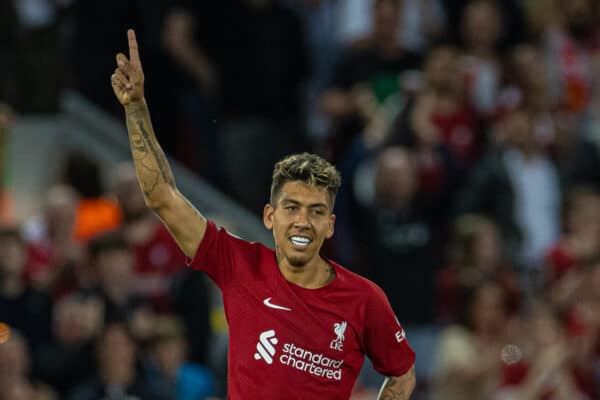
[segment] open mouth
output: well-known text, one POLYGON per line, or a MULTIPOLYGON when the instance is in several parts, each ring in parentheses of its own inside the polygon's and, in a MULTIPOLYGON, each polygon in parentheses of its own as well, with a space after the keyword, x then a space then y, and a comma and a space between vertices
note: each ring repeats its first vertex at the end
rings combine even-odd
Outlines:
POLYGON ((310 238, 301 236, 291 236, 289 240, 295 246, 300 248, 304 248, 308 246, 312 241, 310 238))

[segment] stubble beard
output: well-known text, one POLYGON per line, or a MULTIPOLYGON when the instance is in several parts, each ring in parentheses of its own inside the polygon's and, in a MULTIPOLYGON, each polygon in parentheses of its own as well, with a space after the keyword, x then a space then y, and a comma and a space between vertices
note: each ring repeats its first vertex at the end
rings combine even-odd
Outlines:
POLYGON ((283 250, 279 247, 276 252, 278 265, 282 266, 281 265, 282 261, 285 259, 290 266, 297 268, 301 268, 306 266, 308 262, 308 257, 290 256, 285 255, 283 250))

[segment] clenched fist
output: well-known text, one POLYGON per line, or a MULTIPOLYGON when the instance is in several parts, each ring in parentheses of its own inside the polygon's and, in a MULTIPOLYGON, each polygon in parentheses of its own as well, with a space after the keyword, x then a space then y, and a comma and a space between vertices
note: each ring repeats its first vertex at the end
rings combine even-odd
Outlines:
POLYGON ((139 55, 138 45, 134 30, 128 29, 129 60, 123 53, 118 53, 116 57, 117 67, 114 73, 111 77, 111 82, 114 93, 121 104, 125 106, 133 102, 144 100, 144 76, 139 55))

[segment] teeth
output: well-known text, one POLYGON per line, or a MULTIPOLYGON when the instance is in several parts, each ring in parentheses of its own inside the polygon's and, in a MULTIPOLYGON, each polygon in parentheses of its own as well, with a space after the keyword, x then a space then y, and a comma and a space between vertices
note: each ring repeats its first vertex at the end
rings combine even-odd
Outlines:
POLYGON ((305 246, 309 244, 310 243, 310 239, 303 237, 298 236, 294 236, 290 238, 293 244, 301 246, 305 246))

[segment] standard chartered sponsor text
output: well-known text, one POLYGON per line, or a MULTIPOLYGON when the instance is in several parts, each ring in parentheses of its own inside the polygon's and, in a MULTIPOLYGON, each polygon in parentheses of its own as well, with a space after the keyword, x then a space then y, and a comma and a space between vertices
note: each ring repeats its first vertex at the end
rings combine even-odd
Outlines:
POLYGON ((283 351, 279 358, 280 362, 283 364, 319 377, 324 377, 328 379, 341 380, 342 376, 342 372, 341 367, 344 360, 338 360, 327 357, 320 353, 314 353, 287 342, 283 347, 283 351))

